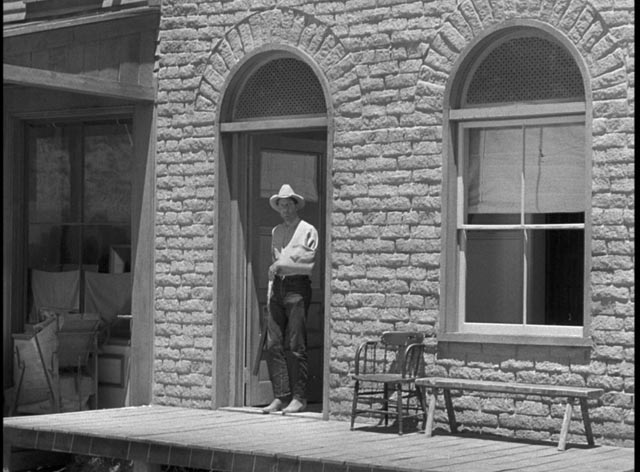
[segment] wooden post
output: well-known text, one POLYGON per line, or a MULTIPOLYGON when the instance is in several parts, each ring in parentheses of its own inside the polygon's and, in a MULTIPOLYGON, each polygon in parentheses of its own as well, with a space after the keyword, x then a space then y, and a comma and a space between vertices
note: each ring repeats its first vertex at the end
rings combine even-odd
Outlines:
POLYGON ((557 450, 564 451, 566 447, 566 442, 571 420, 573 408, 573 398, 568 396, 567 400, 567 404, 563 421, 559 441, 557 450))
POLYGON ((127 386, 128 404, 135 406, 150 404, 153 398, 154 338, 155 317, 154 298, 154 275, 155 205, 155 139, 156 113, 153 105, 139 105, 135 107, 134 118, 135 140, 134 144, 135 164, 133 187, 135 206, 132 210, 132 221, 133 293, 131 310, 132 316, 131 326, 130 381, 127 386))

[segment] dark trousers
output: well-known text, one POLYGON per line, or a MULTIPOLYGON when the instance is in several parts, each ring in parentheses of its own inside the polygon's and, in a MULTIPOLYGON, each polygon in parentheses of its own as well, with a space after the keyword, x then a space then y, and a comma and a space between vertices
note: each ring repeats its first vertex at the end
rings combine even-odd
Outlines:
POLYGON ((269 303, 269 315, 267 323, 267 347, 268 351, 267 362, 275 398, 288 402, 293 392, 293 397, 302 400, 306 398, 306 390, 308 375, 308 369, 306 319, 311 299, 311 283, 308 276, 287 276, 283 278, 276 276, 273 283, 272 294, 269 303), (286 349, 290 351, 293 356, 293 364, 290 372, 287 365, 286 349))

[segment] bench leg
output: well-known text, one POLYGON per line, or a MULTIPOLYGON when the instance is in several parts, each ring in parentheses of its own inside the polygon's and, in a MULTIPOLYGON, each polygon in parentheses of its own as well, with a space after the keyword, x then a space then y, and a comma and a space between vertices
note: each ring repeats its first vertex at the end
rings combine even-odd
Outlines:
POLYGON ((428 396, 428 411, 425 429, 425 433, 427 437, 432 437, 432 432, 434 419, 436 398, 436 389, 431 389, 431 390, 428 396))
POLYGON ((419 398, 419 403, 422 413, 422 424, 423 430, 426 426, 427 418, 427 407, 425 395, 425 391, 422 387, 418 386, 416 386, 416 392, 419 398))
POLYGON ((585 430, 585 434, 587 439, 588 445, 593 446, 595 445, 592 431, 590 421, 588 410, 588 402, 586 398, 580 398, 581 411, 585 430))
POLYGON ((451 398, 451 394, 449 389, 443 389, 446 407, 449 421, 450 429, 451 433, 457 433, 457 426, 455 418, 455 414, 451 398))
POLYGON ((566 448, 566 442, 569 431, 570 424, 573 410, 573 398, 569 397, 567 400, 567 404, 561 430, 559 441, 557 449, 560 451, 564 451, 566 448))

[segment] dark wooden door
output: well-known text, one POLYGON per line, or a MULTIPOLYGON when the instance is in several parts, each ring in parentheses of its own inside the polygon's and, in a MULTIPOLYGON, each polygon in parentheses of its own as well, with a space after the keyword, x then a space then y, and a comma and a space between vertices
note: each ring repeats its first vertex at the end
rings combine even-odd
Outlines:
POLYGON ((324 244, 321 237, 324 233, 324 164, 326 148, 326 138, 316 139, 310 135, 280 134, 253 135, 250 140, 248 189, 249 199, 247 239, 249 243, 247 275, 246 325, 246 359, 248 364, 244 404, 254 406, 269 403, 273 397, 265 358, 261 361, 258 376, 251 374, 259 342, 261 324, 264 320, 267 303, 268 279, 267 273, 271 260, 270 248, 272 228, 281 222, 281 216, 269 206, 269 197, 277 192, 282 184, 288 183, 298 193, 305 197, 306 204, 298 216, 317 227, 321 240, 312 277, 312 301, 307 318, 309 369, 308 399, 311 404, 321 402, 322 398, 324 313, 323 312, 324 282, 323 278, 324 244))

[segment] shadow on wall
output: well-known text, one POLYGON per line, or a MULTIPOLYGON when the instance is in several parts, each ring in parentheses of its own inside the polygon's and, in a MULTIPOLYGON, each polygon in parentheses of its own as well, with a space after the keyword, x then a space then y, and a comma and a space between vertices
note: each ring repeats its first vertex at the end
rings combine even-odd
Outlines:
POLYGON ((465 343, 448 342, 438 344, 436 365, 429 368, 428 375, 445 376, 488 380, 493 381, 514 381, 524 383, 546 383, 579 386, 585 386, 585 373, 590 363, 591 348, 583 346, 576 347, 503 344, 465 343))

